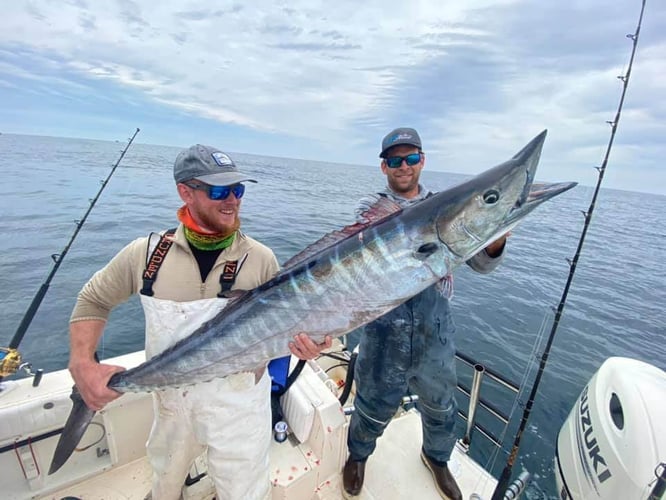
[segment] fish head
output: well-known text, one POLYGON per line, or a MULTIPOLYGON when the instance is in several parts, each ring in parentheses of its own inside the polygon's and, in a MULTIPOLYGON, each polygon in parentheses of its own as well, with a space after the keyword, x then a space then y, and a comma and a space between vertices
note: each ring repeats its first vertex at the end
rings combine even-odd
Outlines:
POLYGON ((546 135, 545 129, 509 160, 480 174, 473 178, 432 197, 441 199, 433 201, 440 207, 437 213, 435 223, 439 240, 455 255, 466 260, 509 231, 536 207, 545 201, 574 187, 578 183, 572 182, 552 184, 534 183, 535 174, 546 135))

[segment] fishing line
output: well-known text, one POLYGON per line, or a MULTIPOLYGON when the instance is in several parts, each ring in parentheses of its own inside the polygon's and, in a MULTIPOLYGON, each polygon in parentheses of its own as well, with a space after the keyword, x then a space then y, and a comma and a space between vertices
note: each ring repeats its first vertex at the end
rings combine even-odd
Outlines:
POLYGON ((101 431, 101 435, 97 440, 86 446, 82 447, 77 447, 73 450, 77 452, 82 452, 87 450, 93 447, 102 441, 106 435, 106 427, 102 423, 91 421, 89 425, 91 426, 93 425, 99 427, 101 431))
POLYGON ((21 356, 17 349, 43 300, 49 288, 51 282, 70 248, 109 181, 112 176, 121 162, 140 129, 138 127, 131 137, 107 176, 101 183, 101 186, 94 198, 90 200, 90 204, 82 219, 76 221, 76 227, 70 239, 60 254, 51 254, 54 264, 46 279, 40 287, 23 317, 8 347, 0 349, 0 353, 4 353, 0 365, 0 380, 16 371, 20 365, 21 356))
POLYGON ((626 73, 617 78, 624 83, 614 119, 608 122, 611 127, 611 133, 601 167, 596 167, 598 171, 598 179, 590 205, 587 211, 583 212, 585 220, 573 260, 566 259, 570 267, 569 274, 560 301, 556 310, 551 330, 548 337, 545 349, 541 357, 540 365, 521 419, 519 427, 514 439, 514 443, 510 454, 492 497, 492 500, 502 500, 505 492, 510 483, 513 466, 517 457, 521 439, 529 417, 548 358, 549 354, 564 308, 589 226, 603 179, 619 122, 627 90, 636 51, 645 8, 646 0, 642 0, 640 13, 635 33, 626 35, 628 39, 632 40, 632 49, 626 73))
MULTIPOLYGON (((539 352, 544 342, 548 321, 551 313, 547 311, 544 315, 539 329, 532 345, 532 349, 528 356, 526 365, 521 379, 518 384, 519 390, 514 397, 512 405, 508 413, 507 424, 504 425, 502 432, 498 435, 499 441, 503 443, 511 421, 519 406, 522 406, 522 397, 525 393, 529 376, 532 372, 537 361, 539 352)), ((499 458, 499 452, 503 449, 499 447, 495 447, 486 463, 486 470, 492 470, 499 458)))

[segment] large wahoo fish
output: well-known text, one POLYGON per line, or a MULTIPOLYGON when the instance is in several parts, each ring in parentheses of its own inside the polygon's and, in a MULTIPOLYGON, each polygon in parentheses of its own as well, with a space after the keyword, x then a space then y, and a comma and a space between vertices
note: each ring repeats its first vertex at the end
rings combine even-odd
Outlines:
MULTIPOLYGON (((107 386, 119 392, 141 392, 202 382, 234 373, 254 369, 268 360, 289 354, 288 343, 296 333, 303 331, 320 341, 325 335, 340 336, 381 316, 438 281, 515 225, 541 203, 573 187, 575 183, 533 184, 534 177, 546 134, 544 130, 510 160, 458 185, 404 209, 385 197, 363 215, 368 222, 354 224, 326 236, 288 261, 277 276, 260 287, 246 292, 197 329, 189 336, 158 355, 136 367, 113 375, 107 386)), ((75 391, 73 408, 56 449, 49 473, 53 473, 65 463, 78 443, 93 415, 75 391)))

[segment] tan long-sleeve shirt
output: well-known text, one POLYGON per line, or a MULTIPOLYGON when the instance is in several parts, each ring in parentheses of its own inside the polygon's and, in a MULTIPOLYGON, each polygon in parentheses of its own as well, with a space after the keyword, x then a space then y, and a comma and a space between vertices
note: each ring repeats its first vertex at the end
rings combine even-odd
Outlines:
MULTIPOLYGON (((181 224, 174 235, 174 242, 162 264, 153 287, 153 297, 181 302, 215 297, 220 290, 219 278, 225 262, 243 259, 248 254, 238 273, 232 289, 247 290, 254 288, 269 280, 278 272, 279 265, 274 254, 269 248, 239 231, 233 243, 221 252, 205 281, 202 284, 198 264, 187 243, 181 224)), ((93 319, 107 320, 110 312, 114 307, 128 299, 131 295, 140 291, 143 285, 142 277, 147 261, 148 237, 142 237, 131 242, 118 253, 105 267, 94 274, 79 294, 69 322, 93 319)))

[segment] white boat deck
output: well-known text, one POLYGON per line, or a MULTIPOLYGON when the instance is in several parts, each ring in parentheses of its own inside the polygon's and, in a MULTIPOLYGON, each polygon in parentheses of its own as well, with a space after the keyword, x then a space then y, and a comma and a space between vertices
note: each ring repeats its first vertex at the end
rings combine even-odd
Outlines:
MULTIPOLYGON (((412 412, 393 421, 378 443, 377 450, 368 461, 364 488, 357 498, 363 500, 436 499, 440 498, 435 489, 431 474, 420 460, 420 420, 418 414, 412 412)), ((69 497, 92 499, 142 500, 150 489, 150 478, 151 470, 146 458, 144 457, 124 466, 114 469, 69 488, 61 490, 56 494, 41 497, 45 499, 69 497)), ((457 446, 449 466, 460 486, 465 499, 474 498, 483 499, 490 498, 497 482, 457 446)), ((309 496, 289 496, 284 498, 310 498, 320 500, 341 500, 341 476, 337 475, 328 480, 309 496)), ((201 485, 194 485, 189 488, 187 498, 208 500, 214 497, 208 480, 203 480, 201 485)), ((274 443, 272 461, 279 460, 280 448, 289 444, 274 443)), ((274 499, 283 498, 277 491, 274 499)))
MULTIPOLYGON (((71 407, 69 398, 72 382, 67 370, 45 375, 39 387, 32 387, 30 379, 9 383, 0 394, 0 448, 6 449, 0 456, 2 498, 12 499, 61 499, 65 497, 112 500, 144 499, 150 489, 151 471, 145 456, 145 443, 152 419, 152 404, 149 394, 127 394, 115 401, 94 418, 100 424, 89 428, 81 443, 96 445, 85 451, 76 452, 60 471, 50 477, 46 474, 59 434, 19 446, 13 446, 61 428, 71 407)), ((348 418, 344 416, 337 399, 317 374, 307 366, 291 390, 292 400, 283 403, 292 433, 287 441, 273 444, 271 450, 272 500, 336 500, 341 498, 341 470, 346 458, 346 434, 348 418), (300 443, 295 435, 300 435, 304 442, 300 443)), ((420 416, 414 409, 394 419, 378 442, 377 450, 368 460, 364 488, 357 500, 439 499, 431 475, 420 459, 421 437, 420 416)), ((490 498, 497 481, 457 446, 449 465, 466 498, 490 498)), ((184 499, 209 500, 215 496, 210 480, 205 477, 182 491, 184 499)), ((112 361, 130 367, 142 360, 143 353, 133 353, 112 361)), ((202 461, 198 460, 192 476, 206 468, 202 461)))

